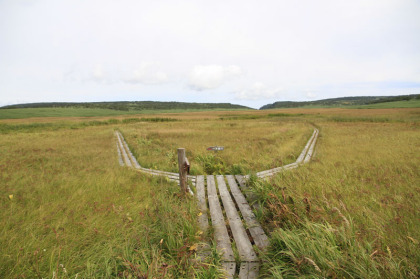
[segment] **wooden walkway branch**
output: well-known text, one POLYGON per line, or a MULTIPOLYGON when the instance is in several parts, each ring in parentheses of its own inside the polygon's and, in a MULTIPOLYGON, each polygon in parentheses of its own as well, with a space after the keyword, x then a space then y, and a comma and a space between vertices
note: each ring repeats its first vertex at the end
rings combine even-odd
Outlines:
POLYGON ((315 130, 297 159, 295 163, 294 163, 279 167, 263 171, 257 172, 257 177, 262 178, 266 178, 274 175, 280 172, 287 170, 293 169, 299 167, 300 164, 305 164, 309 162, 312 157, 319 132, 319 130, 317 129, 313 129, 315 130))
MULTIPOLYGON (((246 175, 219 175, 215 176, 211 175, 206 175, 191 176, 187 174, 189 163, 185 155, 185 149, 178 149, 179 173, 175 173, 149 169, 141 167, 132 153, 120 132, 116 132, 118 157, 120 165, 126 165, 146 174, 164 176, 171 180, 180 182, 181 190, 188 186, 187 179, 196 187, 198 208, 200 212, 198 219, 200 230, 207 231, 211 224, 213 228, 216 247, 222 258, 222 266, 225 272, 226 278, 234 278, 235 274, 239 278, 258 279, 260 263, 258 257, 258 253, 265 251, 269 243, 268 238, 255 216, 248 201, 254 200, 252 194, 246 190, 246 180, 250 177, 246 175), (234 250, 238 252, 237 258, 235 258, 234 250), (241 263, 237 271, 237 262, 241 263), (207 208, 207 200, 209 205, 207 208)), ((279 172, 293 169, 310 161, 315 151, 315 146, 319 132, 316 128, 295 163, 256 173, 258 178, 266 178, 274 175, 279 172)))
MULTIPOLYGON (((142 167, 140 165, 132 153, 128 145, 125 141, 123 135, 118 131, 115 132, 117 138, 118 146, 118 151, 122 153, 123 160, 123 164, 129 167, 132 167, 143 173, 155 176, 166 176, 169 180, 179 182, 179 173, 175 173, 157 170, 150 169, 142 167)), ((196 178, 195 176, 187 175, 187 179, 191 182, 193 186, 195 186, 196 178)), ((193 193, 187 184, 187 189, 189 193, 193 195, 193 193)))

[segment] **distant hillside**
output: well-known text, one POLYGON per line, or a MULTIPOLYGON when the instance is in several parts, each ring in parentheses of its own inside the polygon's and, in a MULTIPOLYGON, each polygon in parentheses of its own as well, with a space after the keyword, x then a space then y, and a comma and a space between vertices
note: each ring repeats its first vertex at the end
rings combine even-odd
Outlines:
POLYGON ((175 102, 165 102, 143 101, 128 101, 126 102, 98 102, 76 103, 77 102, 69 103, 62 102, 44 103, 33 103, 12 105, 1 107, 0 109, 11 109, 34 108, 73 108, 106 109, 125 111, 157 110, 187 110, 191 109, 194 110, 227 109, 251 109, 251 108, 244 106, 227 103, 197 103, 175 102))
POLYGON ((395 102, 399 101, 420 100, 420 94, 415 94, 413 95, 391 96, 371 96, 351 97, 347 97, 327 99, 312 101, 301 102, 283 101, 265 105, 260 108, 261 110, 268 109, 287 108, 310 107, 341 107, 354 106, 369 105, 383 103, 395 102))

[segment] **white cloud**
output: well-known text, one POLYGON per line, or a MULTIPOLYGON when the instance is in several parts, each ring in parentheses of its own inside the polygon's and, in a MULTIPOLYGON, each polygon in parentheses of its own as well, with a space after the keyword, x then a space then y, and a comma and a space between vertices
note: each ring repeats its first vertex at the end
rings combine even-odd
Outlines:
POLYGON ((317 94, 315 92, 311 91, 307 91, 306 93, 306 97, 309 99, 313 99, 317 97, 317 94))
POLYGON ((164 72, 158 69, 158 65, 154 63, 143 63, 133 71, 132 72, 128 77, 123 79, 126 82, 131 83, 154 84, 161 84, 165 83, 169 81, 168 75, 164 72))
POLYGON ((95 82, 97 83, 110 82, 110 78, 109 73, 106 69, 105 70, 102 64, 97 64, 92 67, 92 66, 88 67, 91 68, 87 71, 80 70, 76 71, 71 71, 61 74, 61 79, 64 80, 76 82, 80 81, 87 82, 95 82))
POLYGON ((214 89, 220 87, 224 83, 242 74, 242 69, 238 66, 233 65, 229 66, 213 65, 199 65, 194 67, 189 76, 189 86, 193 89, 199 91, 209 89, 214 89))
POLYGON ((104 79, 105 75, 104 77, 104 72, 102 66, 103 65, 97 64, 94 69, 92 75, 92 79, 96 81, 100 81, 104 79))
POLYGON ((280 88, 268 88, 267 86, 260 82, 255 82, 250 88, 242 90, 236 93, 236 98, 240 100, 250 100, 269 99, 276 98, 281 96, 284 92, 284 90, 280 88))
POLYGON ((103 101, 107 98, 112 100, 144 98, 145 91, 134 90, 141 84, 155 84, 146 91, 154 93, 148 99, 159 100, 177 99, 200 102, 213 100, 219 95, 221 100, 231 101, 234 97, 251 106, 261 105, 270 98, 285 100, 305 100, 309 91, 315 92, 318 99, 350 95, 380 95, 406 92, 409 85, 413 93, 419 93, 420 84, 420 16, 420 6, 416 0, 366 0, 340 1, 322 0, 282 1, 268 0, 263 6, 257 1, 193 1, 185 0, 173 1, 103 0, 98 10, 98 1, 47 0, 37 1, 0 1, 0 98, 2 102, 11 102, 16 99, 25 100, 75 100, 78 93, 88 89, 79 99, 103 101), (212 90, 211 98, 205 94, 190 94, 195 90, 212 90), (61 97, 46 94, 47 89, 51 92, 67 92, 61 97), (252 85, 252 81, 261 81, 263 85, 252 85), (361 87, 356 84, 372 84, 361 87))

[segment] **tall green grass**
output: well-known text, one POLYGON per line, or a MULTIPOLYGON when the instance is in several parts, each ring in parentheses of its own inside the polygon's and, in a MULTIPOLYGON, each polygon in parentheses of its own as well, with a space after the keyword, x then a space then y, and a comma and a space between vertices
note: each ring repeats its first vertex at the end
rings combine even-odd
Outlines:
POLYGON ((52 120, 47 123, 22 121, 0 125, 0 218, 0 278, 221 278, 220 259, 212 245, 209 257, 202 262, 197 261, 194 251, 200 241, 211 240, 211 235, 200 232, 196 224, 197 210, 194 198, 180 198, 177 185, 161 178, 151 177, 119 166, 113 128, 121 130, 142 166, 176 171, 176 148, 185 147, 195 173, 242 173, 274 167, 294 161, 312 132, 312 124, 321 130, 313 162, 297 169, 280 174, 265 182, 252 178, 250 185, 259 206, 256 214, 270 238, 270 247, 263 257, 262 277, 271 278, 418 278, 420 262, 420 234, 418 206, 420 202, 419 111, 414 109, 398 110, 318 110, 292 117, 280 115, 232 120, 220 120, 220 113, 179 115, 182 121, 138 120, 103 119, 88 121, 52 120), (211 153, 204 149, 213 145, 225 145, 225 152, 211 153))
POLYGON ((130 118, 118 119, 112 118, 104 120, 76 121, 66 121, 52 122, 40 123, 36 122, 30 123, 20 123, 14 124, 4 123, 0 123, 0 133, 4 134, 16 132, 33 132, 50 131, 54 131, 62 129, 76 129, 93 126, 102 126, 120 124, 130 124, 142 122, 169 122, 178 121, 178 119, 172 118, 167 118, 157 117, 149 118, 143 117, 141 118, 130 118))
POLYGON ((80 130, 68 130, 8 134, 0 137, 0 216, 1 220, 0 235, 0 278, 160 278, 164 277, 179 278, 213 278, 220 274, 215 257, 200 263, 195 260, 193 245, 203 240, 196 224, 197 211, 194 198, 182 198, 179 194, 179 186, 162 178, 150 177, 118 165, 115 141, 112 129, 96 126, 80 130))
POLYGON ((264 271, 267 277, 282 278, 418 278, 420 262, 419 244, 420 236, 419 223, 420 185, 418 149, 420 134, 417 126, 407 124, 359 123, 346 123, 318 122, 321 130, 314 161, 298 169, 281 174, 268 181, 254 181, 251 188, 261 206, 258 215, 265 228, 271 235, 271 242, 264 271))
POLYGON ((176 149, 182 147, 186 149, 186 153, 191 165, 191 174, 244 174, 272 168, 294 162, 299 155, 313 131, 313 127, 305 121, 285 120, 274 118, 269 120, 263 119, 248 119, 239 121, 225 120, 199 120, 162 123, 158 125, 151 123, 141 123, 122 127, 121 131, 129 144, 131 149, 136 156, 140 164, 144 167, 175 172, 178 172, 176 149), (207 148, 215 145, 224 147, 223 151, 208 151, 207 148))
POLYGON ((392 108, 419 108, 420 106, 420 100, 418 99, 413 99, 409 100, 399 101, 389 102, 385 102, 381 103, 373 104, 358 106, 352 106, 349 108, 369 109, 373 109, 392 108))
MULTIPOLYGON (((212 108, 192 109, 147 109, 121 110, 101 108, 85 108, 75 107, 73 108, 27 108, 5 109, 0 109, 0 119, 24 119, 28 118, 59 117, 112 117, 130 115, 138 115, 147 114, 151 115, 155 114, 174 113, 213 111, 225 111, 230 109, 224 108, 218 108, 210 109, 212 108)), ((237 109, 237 111, 248 110, 247 108, 237 109)))

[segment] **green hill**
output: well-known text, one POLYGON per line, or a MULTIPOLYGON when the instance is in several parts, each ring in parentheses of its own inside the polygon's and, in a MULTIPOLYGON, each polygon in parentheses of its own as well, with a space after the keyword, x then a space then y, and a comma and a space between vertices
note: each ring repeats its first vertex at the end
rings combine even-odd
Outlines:
POLYGON ((262 110, 267 109, 290 108, 315 108, 338 107, 359 107, 361 108, 365 106, 374 107, 389 107, 419 107, 420 94, 415 94, 413 95, 391 96, 371 96, 349 97, 335 98, 312 101, 299 102, 285 101, 277 102, 270 104, 265 105, 260 108, 262 110), (409 101, 409 104, 401 104, 405 102, 405 101, 409 101), (392 105, 395 103, 395 106, 392 105), (384 105, 377 105, 382 104, 384 105))
POLYGON ((36 108, 72 108, 107 109, 125 111, 157 110, 188 110, 192 109, 196 110, 207 109, 251 109, 248 107, 227 103, 197 103, 175 102, 165 102, 143 101, 127 101, 125 102, 87 102, 83 103, 69 102, 71 103, 63 102, 41 103, 32 103, 11 105, 2 107, 0 109, 36 108))
POLYGON ((214 110, 249 110, 249 107, 227 103, 194 103, 172 102, 162 102, 142 101, 140 102, 104 102, 82 103, 35 103, 11 105, 0 108, 0 119, 17 119, 37 117, 91 117, 114 116, 124 115, 145 114, 168 113, 214 110))

